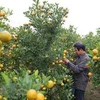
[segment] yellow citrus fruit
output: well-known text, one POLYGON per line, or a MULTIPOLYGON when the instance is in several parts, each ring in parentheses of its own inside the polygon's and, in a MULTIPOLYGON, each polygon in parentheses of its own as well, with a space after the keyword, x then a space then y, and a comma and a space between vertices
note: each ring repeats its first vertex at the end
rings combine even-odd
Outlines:
POLYGON ((56 51, 56 48, 54 48, 54 51, 56 51))
POLYGON ((98 54, 98 50, 97 49, 93 49, 93 53, 94 55, 98 54))
POLYGON ((3 66, 3 64, 0 64, 0 68, 4 67, 3 66))
POLYGON ((1 31, 0 34, 0 40, 3 42, 9 42, 12 38, 11 34, 9 32, 5 31, 1 31))
POLYGON ((28 70, 28 73, 31 74, 31 70, 28 70))
POLYGON ((42 88, 45 86, 42 84, 39 86, 42 88))
POLYGON ((26 96, 27 94, 27 99, 30 100, 32 100, 36 99, 37 95, 37 93, 35 89, 30 89, 29 91, 28 89, 26 96))
POLYGON ((64 52, 65 55, 67 52, 67 50, 62 51, 64 52))
POLYGON ((56 57, 56 61, 57 60, 60 58, 56 57))
POLYGON ((49 88, 49 89, 53 87, 54 86, 54 82, 51 80, 49 80, 47 84, 47 88, 49 88))
POLYGON ((0 17, 1 17, 5 16, 5 12, 3 11, 0 12, 0 17))
POLYGON ((18 45, 14 44, 13 43, 12 48, 16 48, 17 46, 18 45))
POLYGON ((52 65, 55 65, 55 62, 52 62, 52 65))
POLYGON ((5 98, 4 96, 2 100, 7 100, 6 96, 5 98))
POLYGON ((37 95, 36 100, 45 100, 45 97, 42 93, 38 92, 37 95))
POLYGON ((46 87, 43 87, 42 90, 46 90, 46 87))
POLYGON ((63 56, 63 59, 66 59, 66 56, 63 56))
POLYGON ((15 82, 18 80, 17 77, 13 77, 12 81, 13 80, 15 82))
POLYGON ((1 99, 3 98, 1 94, 0 96, 0 100, 3 100, 1 99))
POLYGON ((70 82, 70 79, 67 79, 67 82, 70 82))
POLYGON ((98 57, 97 56, 93 56, 93 60, 98 60, 98 57))
POLYGON ((64 62, 61 60, 59 60, 59 63, 62 64, 64 62))
POLYGON ((90 71, 88 74, 89 78, 90 77, 93 75, 90 71))
POLYGON ((24 32, 28 32, 27 28, 26 30, 25 28, 24 32))
POLYGON ((66 56, 65 52, 63 55, 64 56, 66 56))
POLYGON ((65 83, 61 82, 61 86, 64 86, 64 84, 65 83))

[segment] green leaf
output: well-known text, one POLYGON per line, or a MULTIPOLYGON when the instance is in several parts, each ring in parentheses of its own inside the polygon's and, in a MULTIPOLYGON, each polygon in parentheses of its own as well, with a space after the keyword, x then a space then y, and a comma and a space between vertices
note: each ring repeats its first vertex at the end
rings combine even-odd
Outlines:
POLYGON ((3 77, 5 82, 8 87, 10 83, 10 80, 8 76, 9 75, 4 74, 6 73, 1 73, 2 77, 3 77))
POLYGON ((36 76, 38 76, 38 70, 36 70, 34 74, 36 76))

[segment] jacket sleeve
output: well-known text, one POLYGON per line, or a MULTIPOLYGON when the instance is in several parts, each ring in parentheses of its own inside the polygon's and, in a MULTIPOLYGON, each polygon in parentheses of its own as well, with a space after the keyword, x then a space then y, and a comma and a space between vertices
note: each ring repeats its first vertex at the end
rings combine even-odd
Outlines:
POLYGON ((86 63, 90 60, 88 59, 84 59, 84 61, 83 59, 81 63, 80 61, 80 63, 76 65, 71 62, 67 62, 69 63, 65 65, 69 66, 67 67, 69 68, 75 72, 75 73, 79 73, 85 69, 86 63))

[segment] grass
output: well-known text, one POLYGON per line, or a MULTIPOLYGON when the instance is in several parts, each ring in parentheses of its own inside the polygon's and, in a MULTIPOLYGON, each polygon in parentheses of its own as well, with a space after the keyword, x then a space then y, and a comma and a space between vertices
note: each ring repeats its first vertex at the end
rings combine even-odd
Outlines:
POLYGON ((100 86, 99 86, 96 88, 94 88, 92 83, 91 80, 88 84, 85 94, 85 100, 100 100, 100 86))

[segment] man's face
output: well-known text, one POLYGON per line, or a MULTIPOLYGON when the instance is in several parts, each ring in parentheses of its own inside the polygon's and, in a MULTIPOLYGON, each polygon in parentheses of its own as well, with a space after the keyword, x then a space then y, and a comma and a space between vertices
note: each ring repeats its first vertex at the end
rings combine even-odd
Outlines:
POLYGON ((76 48, 74 48, 74 51, 76 55, 81 55, 81 51, 83 51, 81 49, 79 50, 76 48))

